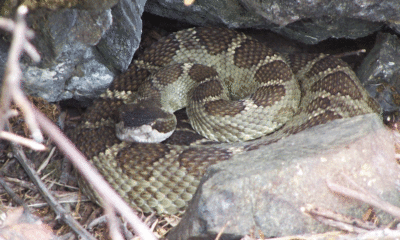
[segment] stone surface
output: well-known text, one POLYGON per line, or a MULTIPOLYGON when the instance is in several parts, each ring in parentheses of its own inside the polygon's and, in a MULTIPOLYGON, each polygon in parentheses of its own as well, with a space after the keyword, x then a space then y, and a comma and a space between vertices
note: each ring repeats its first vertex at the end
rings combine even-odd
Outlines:
MULTIPOLYGON (((394 145, 391 133, 382 125, 380 117, 373 114, 347 119, 339 120, 304 131, 281 140, 268 146, 236 156, 234 160, 224 162, 211 166, 205 175, 189 207, 179 225, 169 233, 168 239, 211 239, 226 225, 224 232, 225 239, 236 239, 252 231, 256 233, 260 231, 267 237, 274 237, 332 230, 303 213, 300 209, 308 204, 333 210, 346 215, 359 218, 369 206, 358 201, 332 193, 327 187, 326 180, 330 180, 338 184, 350 187, 347 177, 372 193, 395 205, 400 206, 400 194, 396 188, 400 174, 400 168, 394 158, 394 145)), ((382 225, 392 220, 391 216, 375 208, 382 225)))
POLYGON ((387 33, 379 33, 374 47, 366 57, 357 72, 357 74, 361 81, 370 93, 379 103, 385 112, 392 112, 399 111, 400 107, 400 67, 398 63, 400 62, 400 39, 395 35, 387 33))
MULTIPOLYGON (((62 8, 70 8, 75 7, 86 10, 94 10, 99 11, 108 9, 117 4, 119 0, 59 0, 51 0, 53 1, 45 0, 27 0, 22 3, 30 9, 34 10, 38 8, 45 8, 55 10, 62 8)), ((10 17, 15 10, 22 2, 11 0, 3 0, 0 4, 0 16, 10 17)))
POLYGON ((195 1, 195 3, 188 7, 184 6, 181 0, 149 0, 146 6, 146 11, 162 16, 188 22, 197 25, 225 25, 231 28, 251 28, 270 29, 281 33, 294 39, 310 44, 316 43, 330 37, 339 38, 343 37, 348 38, 356 38, 364 36, 380 29, 385 23, 397 30, 400 29, 399 25, 400 15, 400 2, 396 0, 365 0, 361 1, 355 0, 309 0, 291 1, 269 0, 260 1, 250 0, 195 1))
MULTIPOLYGON (((74 77, 85 77, 84 65, 89 64, 91 59, 86 59, 87 53, 91 47, 97 44, 105 32, 110 26, 112 22, 111 14, 110 10, 99 12, 94 12, 72 9, 65 9, 57 12, 43 13, 47 16, 48 22, 42 22, 38 21, 40 31, 37 36, 34 43, 42 54, 43 58, 39 65, 33 65, 28 61, 23 64, 23 68, 25 79, 24 87, 27 93, 34 96, 39 96, 51 102, 73 97, 75 93, 70 91, 65 91, 70 79, 74 77)), ((103 91, 112 80, 113 76, 112 72, 108 71, 108 83, 103 83, 103 91)), ((93 85, 92 89, 98 87, 93 85)))
MULTIPOLYGON (((113 6, 115 1, 105 1, 92 11, 67 8, 52 11, 40 8, 32 11, 29 17, 29 24, 37 34, 33 42, 39 51, 42 57, 40 64, 34 65, 28 58, 24 58, 23 69, 25 80, 24 87, 27 93, 34 96, 39 96, 51 102, 72 98, 83 101, 95 98, 109 86, 116 73, 126 70, 133 57, 133 54, 139 45, 142 25, 140 17, 144 8, 145 0, 132 1, 128 0, 122 0, 111 9, 103 10, 104 6, 113 6)), ((1 50, 7 49, 5 42, 0 42, 0 55, 7 54, 1 50)))
MULTIPOLYGON (((109 85, 115 75, 126 70, 139 43, 141 32, 141 17, 146 0, 121 0, 115 7, 116 0, 79 1, 77 8, 41 8, 40 4, 35 6, 30 16, 30 26, 38 33, 34 43, 38 48, 43 58, 42 62, 38 65, 32 65, 29 61, 25 61, 24 69, 26 80, 25 88, 29 94, 43 97, 50 101, 56 101, 73 98, 82 102, 95 97, 109 85)), ((364 36, 379 29, 385 24, 395 30, 399 29, 400 3, 396 0, 367 0, 363 1, 353 0, 314 0, 288 1, 266 0, 262 1, 248 0, 216 1, 197 1, 189 7, 185 7, 181 0, 158 1, 152 0, 146 4, 146 9, 153 13, 200 25, 222 25, 234 28, 242 28, 249 27, 263 29, 271 29, 284 35, 308 43, 315 43, 330 37, 337 38, 341 37, 354 38, 364 36)), ((5 44, 0 42, 0 55, 5 55, 5 44)))
POLYGON ((8 44, 3 40, 5 39, 0 39, 0 83, 3 78, 5 67, 8 56, 8 44))
POLYGON ((134 54, 140 43, 142 29, 141 14, 143 13, 146 0, 137 0, 135 5, 128 1, 121 1, 117 6, 112 9, 112 15, 115 20, 105 36, 100 41, 97 47, 106 61, 110 62, 118 71, 125 71, 131 62, 134 54))

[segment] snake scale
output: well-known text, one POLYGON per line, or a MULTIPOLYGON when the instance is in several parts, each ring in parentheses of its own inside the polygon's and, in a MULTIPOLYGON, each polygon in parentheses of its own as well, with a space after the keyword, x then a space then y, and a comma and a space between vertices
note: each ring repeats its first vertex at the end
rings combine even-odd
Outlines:
MULTIPOLYGON (((125 73, 115 79, 107 91, 101 95, 85 113, 81 123, 68 133, 77 146, 91 161, 105 178, 128 203, 144 212, 152 212, 174 214, 184 211, 192 197, 207 167, 218 162, 228 160, 234 155, 251 151, 308 128, 334 120, 363 114, 380 112, 379 107, 362 86, 350 67, 338 57, 322 54, 280 54, 242 33, 223 28, 201 27, 179 31, 161 39, 146 50, 125 73), (123 129, 137 126, 139 121, 156 130, 158 134, 167 139, 159 143, 142 143, 119 140, 124 139, 132 140, 123 129), (186 106, 189 121, 180 110, 178 120, 168 114, 186 106), (158 122, 148 123, 159 116, 164 117, 158 122), (129 108, 136 104, 135 111, 129 108)), ((95 201, 99 201, 97 196, 86 182, 80 178, 80 188, 95 201)), ((144 137, 152 139, 147 133, 142 133, 144 137)))

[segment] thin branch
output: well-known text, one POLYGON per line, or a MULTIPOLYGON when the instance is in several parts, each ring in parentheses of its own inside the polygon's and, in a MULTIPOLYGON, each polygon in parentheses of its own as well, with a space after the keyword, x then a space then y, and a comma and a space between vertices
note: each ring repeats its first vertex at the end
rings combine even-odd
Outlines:
MULTIPOLYGON (((40 56, 33 45, 27 41, 25 41, 25 42, 23 45, 24 49, 29 56, 34 60, 32 61, 39 62, 40 60, 40 56)), ((10 32, 14 32, 15 28, 15 23, 11 20, 0 17, 0 28, 10 32)), ((28 29, 26 29, 25 34, 26 38, 29 39, 33 39, 34 37, 34 33, 32 30, 28 29)))
POLYGON ((105 213, 107 217, 108 221, 107 222, 109 226, 110 231, 110 235, 113 240, 123 240, 124 238, 120 232, 119 223, 113 208, 110 204, 106 204, 108 205, 104 205, 105 213))
MULTIPOLYGON (((27 13, 27 8, 21 5, 17 10, 16 23, 0 18, 0 26, 13 32, 13 36, 6 65, 5 76, 2 89, 0 103, 0 116, 8 115, 12 101, 20 108, 24 115, 25 121, 34 139, 39 142, 43 142, 43 137, 39 127, 39 124, 42 128, 56 143, 66 156, 68 156, 75 166, 87 179, 94 187, 104 199, 105 205, 112 204, 115 208, 131 225, 138 236, 145 240, 155 240, 156 238, 147 227, 134 213, 132 210, 95 170, 91 168, 90 164, 86 162, 84 157, 64 135, 59 130, 56 126, 34 107, 30 103, 26 98, 21 88, 20 83, 22 72, 19 66, 19 59, 24 50, 36 61, 40 60, 40 56, 32 45, 26 40, 34 35, 28 31, 24 18, 27 13)), ((20 148, 17 152, 18 158, 24 166, 26 172, 30 175, 33 182, 37 185, 43 196, 57 213, 76 231, 80 231, 87 239, 94 239, 72 218, 65 211, 53 198, 30 166, 24 162, 28 161, 20 148)), ((0 133, 4 128, 8 118, 0 117, 0 133)), ((7 134, 1 133, 2 136, 8 136, 7 134)), ((114 212, 111 208, 108 213, 114 212)))
MULTIPOLYGON (((13 32, 15 28, 15 24, 13 20, 0 17, 0 28, 4 29, 5 30, 11 32, 13 32)), ((27 29, 26 33, 25 33, 28 39, 33 39, 34 37, 34 32, 32 30, 28 29, 27 29)))
POLYGON ((358 49, 360 50, 351 51, 338 54, 336 54, 333 56, 340 58, 346 57, 348 56, 352 56, 354 55, 359 56, 361 54, 366 53, 366 50, 364 49, 358 49))
POLYGON ((367 230, 345 223, 338 221, 336 221, 332 219, 324 218, 320 216, 314 216, 315 219, 324 224, 338 229, 352 233, 356 233, 360 234, 368 232, 367 231, 367 230))
POLYGON ((35 187, 35 186, 32 182, 21 180, 17 178, 6 177, 6 173, 1 170, 0 171, 0 175, 4 175, 4 180, 8 183, 12 183, 10 184, 15 185, 19 187, 31 190, 34 192, 38 192, 34 189, 35 187))
POLYGON ((217 235, 215 239, 215 240, 219 240, 221 237, 226 228, 230 223, 230 221, 227 221, 221 229, 217 235))
MULTIPOLYGON (((358 200, 362 202, 364 202, 373 206, 379 208, 388 213, 396 217, 396 218, 400 218, 400 208, 397 207, 389 203, 370 193, 368 193, 364 188, 361 193, 361 191, 356 191, 334 183, 329 180, 326 180, 327 184, 330 190, 334 191, 335 192, 358 200)), ((359 189, 362 186, 358 186, 359 189)))
MULTIPOLYGON (((0 177, 0 184, 4 189, 18 205, 23 206, 26 211, 28 208, 28 207, 20 197, 16 194, 15 193, 8 185, 5 181, 4 181, 3 177, 4 176, 0 177)), ((0 174, 2 175, 4 174, 0 174)))
POLYGON ((9 111, 7 111, 2 117, 1 115, 1 120, 5 121, 10 118, 13 117, 19 116, 17 115, 19 114, 17 110, 13 109, 9 109, 9 111))
POLYGON ((0 131, 0 138, 19 144, 23 145, 30 148, 34 150, 41 151, 45 150, 46 148, 44 145, 37 142, 31 139, 28 139, 20 136, 13 133, 8 132, 4 131, 0 131))
MULTIPOLYGON (((106 215, 102 215, 102 216, 96 218, 90 221, 86 221, 87 229, 91 230, 92 229, 96 226, 100 224, 108 222, 107 221, 107 217, 106 215)), ((94 215, 93 213, 90 215, 94 215)))
MULTIPOLYGON (((3 21, 4 25, 10 25, 9 29, 13 30, 13 35, 6 65, 5 74, 1 95, 0 104, 0 114, 3 115, 9 111, 12 100, 18 105, 24 114, 25 120, 31 132, 32 136, 37 142, 43 142, 43 137, 41 133, 37 122, 30 107, 30 103, 25 97, 20 85, 20 81, 22 74, 22 72, 19 66, 19 59, 25 49, 31 56, 32 54, 34 60, 40 60, 40 56, 37 52, 35 53, 34 47, 26 44, 28 42, 26 35, 28 29, 27 28, 24 18, 28 10, 26 6, 22 5, 17 10, 16 22, 13 26, 9 21, 3 21), (28 46, 27 51, 25 46, 28 46)), ((3 130, 7 119, 0 118, 0 131, 3 130)))
POLYGON ((101 175, 88 162, 84 156, 74 145, 61 131, 58 127, 39 111, 35 107, 34 109, 35 115, 42 129, 55 143, 65 156, 69 158, 73 164, 80 173, 96 190, 103 200, 109 202, 116 210, 119 213, 130 223, 136 234, 144 240, 153 240, 157 239, 145 224, 140 220, 129 206, 118 194, 115 190, 111 188, 101 175))
POLYGON ((40 176, 41 172, 41 170, 42 172, 44 168, 45 169, 48 164, 49 163, 51 159, 54 155, 56 149, 57 148, 53 147, 48 156, 42 163, 37 170, 37 172, 40 176))
POLYGON ((86 239, 95 240, 95 238, 88 232, 62 207, 52 195, 35 171, 31 166, 33 166, 33 164, 25 155, 21 147, 15 144, 13 144, 14 151, 18 160, 23 167, 25 171, 37 187, 41 194, 45 199, 50 206, 62 220, 66 223, 78 234, 86 239))
POLYGON ((25 51, 34 62, 40 62, 41 58, 40 54, 38 53, 36 49, 30 42, 26 41, 24 44, 24 49, 25 51))
POLYGON ((325 224, 345 231, 359 233, 364 233, 370 230, 376 230, 377 226, 369 222, 365 222, 359 219, 346 216, 342 214, 326 209, 320 207, 316 207, 309 205, 301 209, 304 213, 308 214, 317 220, 325 224))
MULTIPOLYGON (((399 239, 400 235, 400 230, 391 230, 386 228, 384 229, 379 229, 371 231, 361 234, 345 234, 342 232, 330 232, 315 234, 308 234, 291 236, 287 236, 283 237, 273 238, 273 240, 291 240, 295 239, 308 240, 333 239, 338 240, 356 240, 387 239, 399 239)), ((241 240, 255 240, 255 238, 245 237, 241 240)))
POLYGON ((32 135, 32 138, 38 142, 43 142, 43 137, 38 124, 33 114, 30 101, 26 98, 24 94, 20 88, 15 88, 13 92, 12 93, 13 99, 16 105, 18 105, 23 113, 25 121, 32 135))

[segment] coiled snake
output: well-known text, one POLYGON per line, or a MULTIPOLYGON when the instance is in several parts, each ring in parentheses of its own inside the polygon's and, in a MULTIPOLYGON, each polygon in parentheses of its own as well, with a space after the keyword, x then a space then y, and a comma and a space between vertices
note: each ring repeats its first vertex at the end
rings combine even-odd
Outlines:
MULTIPOLYGON (((223 28, 202 27, 183 30, 161 39, 144 52, 126 73, 115 79, 110 87, 86 112, 81 123, 68 134, 122 197, 134 207, 146 212, 168 213, 173 214, 183 211, 195 192, 200 179, 209 165, 228 160, 234 155, 253 150, 305 129, 337 119, 381 111, 379 107, 362 86, 350 67, 337 57, 321 54, 279 54, 244 34, 223 28), (186 106, 191 125, 199 133, 210 140, 205 139, 191 129, 187 119, 176 120, 171 113, 186 106), (162 143, 137 143, 128 141, 161 141, 166 138, 162 143), (154 129, 155 135, 148 131, 154 129), (233 143, 220 143, 216 141, 233 143)), ((97 196, 85 182, 81 181, 81 188, 95 200, 97 196)))

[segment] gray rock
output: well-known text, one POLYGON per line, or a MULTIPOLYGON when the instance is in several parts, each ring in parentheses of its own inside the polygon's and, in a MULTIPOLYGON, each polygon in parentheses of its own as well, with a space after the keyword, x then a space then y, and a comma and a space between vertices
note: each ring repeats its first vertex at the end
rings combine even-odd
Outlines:
POLYGON ((62 99, 66 99, 73 98, 83 102, 87 101, 87 102, 103 93, 112 81, 115 75, 104 65, 97 59, 101 59, 100 54, 93 48, 88 48, 83 58, 82 63, 76 66, 75 69, 76 72, 82 72, 81 76, 79 75, 72 76, 65 88, 62 96, 59 97, 62 99))
MULTIPOLYGON (((382 124, 380 117, 373 114, 338 120, 318 126, 288 137, 268 146, 236 156, 233 160, 219 163, 210 167, 203 178, 195 195, 179 225, 169 233, 168 239, 211 239, 226 225, 224 232, 226 239, 235 239, 252 231, 256 233, 260 231, 267 237, 291 235, 332 230, 302 212, 301 208, 308 204, 332 210, 353 217, 361 218, 368 205, 352 199, 335 194, 328 189, 326 183, 328 179, 343 186, 350 187, 347 177, 370 192, 395 205, 400 206, 400 193, 396 188, 400 174, 400 168, 394 158, 394 144, 391 133, 382 124)), ((393 218, 379 209, 375 209, 382 225, 390 222, 393 218)))
POLYGON ((384 1, 378 0, 363 1, 353 0, 311 0, 291 1, 269 0, 262 1, 250 0, 197 1, 192 5, 188 7, 183 5, 181 0, 149 0, 146 6, 146 11, 162 16, 176 19, 198 25, 225 25, 231 28, 255 28, 270 29, 281 33, 289 37, 309 44, 313 44, 331 37, 339 38, 343 37, 348 38, 356 38, 365 36, 379 29, 385 22, 395 29, 400 29, 398 22, 400 18, 400 2, 396 0, 388 0, 384 1))
POLYGON ((78 0, 77 3, 76 7, 81 8, 87 10, 93 10, 97 11, 106 10, 112 7, 118 3, 120 1, 118 0, 78 0))
MULTIPOLYGON (((29 16, 29 21, 36 32, 34 43, 41 54, 42 60, 40 64, 32 64, 28 58, 24 58, 22 66, 24 74, 24 89, 28 94, 42 97, 51 102, 72 98, 82 101, 94 98, 108 87, 117 72, 126 70, 132 59, 135 51, 139 45, 142 25, 140 17, 144 9, 145 0, 132 1, 128 0, 122 0, 112 9, 101 10, 106 6, 112 6, 117 1, 111 0, 101 2, 98 7, 93 6, 93 11, 66 8, 53 11, 49 11, 45 9, 38 9, 29 16)), ((0 56, 6 55, 6 43, 0 41, 0 56)), ((0 67, 4 69, 4 63, 0 60, 0 67)))
POLYGON ((15 1, 6 1, 1 1, 0 10, 0 15, 7 17, 11 16, 19 5, 22 4, 26 5, 29 9, 34 10, 41 8, 45 8, 51 10, 61 9, 66 8, 77 8, 85 10, 91 10, 100 11, 108 9, 117 4, 119 0, 74 0, 62 1, 58 0, 52 1, 24 1, 23 3, 15 1))
MULTIPOLYGON (((74 96, 74 92, 69 91, 65 92, 71 78, 74 77, 84 77, 85 71, 78 71, 86 67, 78 67, 88 64, 87 57, 92 47, 96 45, 104 34, 106 30, 110 27, 112 22, 110 10, 99 12, 94 12, 72 9, 66 9, 56 12, 51 12, 48 17, 48 22, 42 23, 41 32, 35 41, 44 58, 41 64, 36 66, 27 61, 23 66, 25 81, 24 87, 26 92, 31 95, 42 97, 51 102, 57 101, 74 96)), ((108 70, 109 80, 107 83, 103 83, 103 89, 107 87, 112 80, 114 74, 108 70)), ((97 58, 97 63, 101 60, 97 58)))
POLYGON ((0 38, 0 82, 1 82, 4 76, 4 72, 6 63, 8 56, 8 44, 3 40, 5 39, 0 38))
POLYGON ((357 74, 363 84, 370 93, 379 103, 384 111, 387 112, 399 111, 400 107, 400 67, 398 63, 400 62, 400 39, 395 35, 387 33, 379 33, 374 47, 363 61, 362 65, 358 69, 357 74))
POLYGON ((141 16, 144 10, 144 6, 147 0, 137 0, 135 4, 130 1, 120 1, 112 10, 112 15, 115 20, 112 26, 101 40, 97 46, 98 50, 101 52, 105 59, 111 63, 113 67, 120 71, 125 71, 131 62, 134 54, 140 43, 142 28, 141 16))
POLYGON ((323 18, 318 18, 310 20, 303 20, 295 22, 286 26, 282 28, 276 27, 271 29, 276 32, 296 40, 309 44, 315 44, 319 42, 328 38, 345 38, 354 39, 366 36, 380 29, 384 25, 379 22, 372 22, 359 19, 351 18, 343 18, 333 19, 329 17, 325 17, 323 18))

